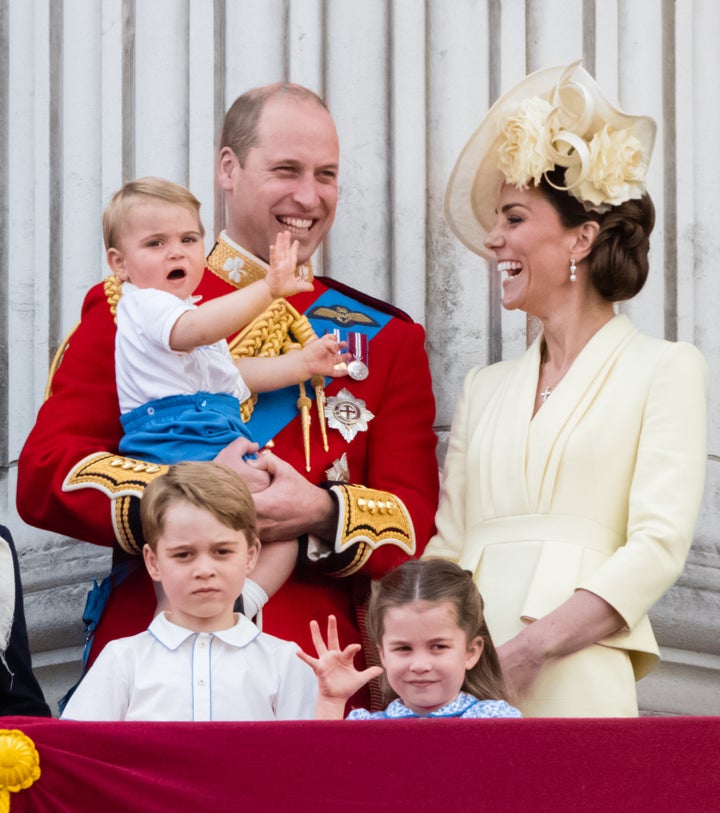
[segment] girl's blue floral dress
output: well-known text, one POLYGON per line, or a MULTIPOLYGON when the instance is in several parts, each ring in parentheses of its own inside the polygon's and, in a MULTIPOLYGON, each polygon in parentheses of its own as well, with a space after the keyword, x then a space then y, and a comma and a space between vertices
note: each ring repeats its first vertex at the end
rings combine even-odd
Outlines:
POLYGON ((426 715, 420 715, 405 706, 400 699, 394 700, 384 711, 376 712, 370 712, 364 709, 357 709, 350 711, 347 720, 365 720, 388 719, 417 718, 521 718, 521 712, 503 700, 480 700, 469 694, 461 692, 455 700, 426 715))

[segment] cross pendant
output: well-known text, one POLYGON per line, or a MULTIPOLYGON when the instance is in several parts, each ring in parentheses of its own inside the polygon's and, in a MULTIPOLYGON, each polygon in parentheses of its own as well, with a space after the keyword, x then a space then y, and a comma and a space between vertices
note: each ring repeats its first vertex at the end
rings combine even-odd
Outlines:
POLYGON ((546 386, 542 392, 541 390, 540 396, 543 401, 543 402, 548 398, 552 391, 552 387, 546 386))

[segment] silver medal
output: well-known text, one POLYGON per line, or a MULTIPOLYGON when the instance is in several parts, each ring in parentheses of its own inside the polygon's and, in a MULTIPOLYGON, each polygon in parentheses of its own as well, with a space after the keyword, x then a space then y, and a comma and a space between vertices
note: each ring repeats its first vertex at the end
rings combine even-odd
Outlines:
POLYGON ((348 352, 352 354, 352 359, 348 364, 348 373, 350 377, 357 381, 365 380, 369 374, 368 358, 369 356, 369 343, 367 335, 359 332, 347 332, 348 352))
POLYGON ((367 365, 359 359, 354 359, 347 363, 348 376, 357 381, 365 380, 368 376, 369 372, 367 365))

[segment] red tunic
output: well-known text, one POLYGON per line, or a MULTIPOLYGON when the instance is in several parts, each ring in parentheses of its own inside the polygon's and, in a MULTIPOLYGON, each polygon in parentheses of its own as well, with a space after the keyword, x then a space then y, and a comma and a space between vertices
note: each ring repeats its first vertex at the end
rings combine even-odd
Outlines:
MULTIPOLYGON (((26 523, 89 542, 114 547, 114 562, 131 557, 133 547, 142 543, 137 495, 158 470, 141 471, 128 487, 99 475, 74 477, 70 488, 62 486, 83 459, 101 452, 115 453, 121 434, 114 371, 115 323, 107 288, 98 283, 86 296, 80 321, 51 380, 51 394, 41 408, 18 462, 17 508, 26 523)), ((328 398, 345 388, 373 414, 366 431, 361 431, 348 443, 337 429, 328 428, 329 452, 324 452, 313 408, 311 472, 305 472, 302 430, 299 415, 274 436, 274 452, 317 484, 327 480, 326 470, 346 452, 351 483, 361 484, 393 495, 405 504, 413 525, 418 556, 433 532, 438 490, 433 396, 423 328, 400 311, 331 280, 316 278, 314 291, 288 300, 302 314, 323 294, 336 291, 356 301, 358 312, 369 306, 389 317, 389 321, 370 342, 369 377, 363 381, 339 378, 325 388, 328 398)), ((263 612, 263 631, 295 642, 313 652, 308 621, 314 617, 322 623, 330 612, 337 616, 341 643, 361 642, 356 609, 366 595, 370 577, 380 576, 409 556, 402 547, 386 543, 374 550, 358 570, 352 564, 352 551, 334 554, 319 566, 301 560, 293 576, 270 601, 263 612)), ((92 660, 108 640, 141 632, 152 619, 155 603, 154 591, 144 568, 140 567, 113 592, 94 638, 92 660)), ((207 300, 237 287, 207 269, 197 292, 207 300)), ((105 461, 105 472, 121 471, 122 457, 112 470, 105 461)), ((254 410, 263 410, 262 394, 254 410)))

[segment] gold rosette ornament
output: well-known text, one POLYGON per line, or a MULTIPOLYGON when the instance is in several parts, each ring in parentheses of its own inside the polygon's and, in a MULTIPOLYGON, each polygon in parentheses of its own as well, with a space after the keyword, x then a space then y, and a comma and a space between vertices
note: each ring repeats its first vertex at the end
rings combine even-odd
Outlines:
POLYGON ((9 813, 10 807, 10 792, 16 792, 29 787, 40 777, 39 756, 33 741, 22 732, 18 730, 0 729, 0 813, 9 813))

